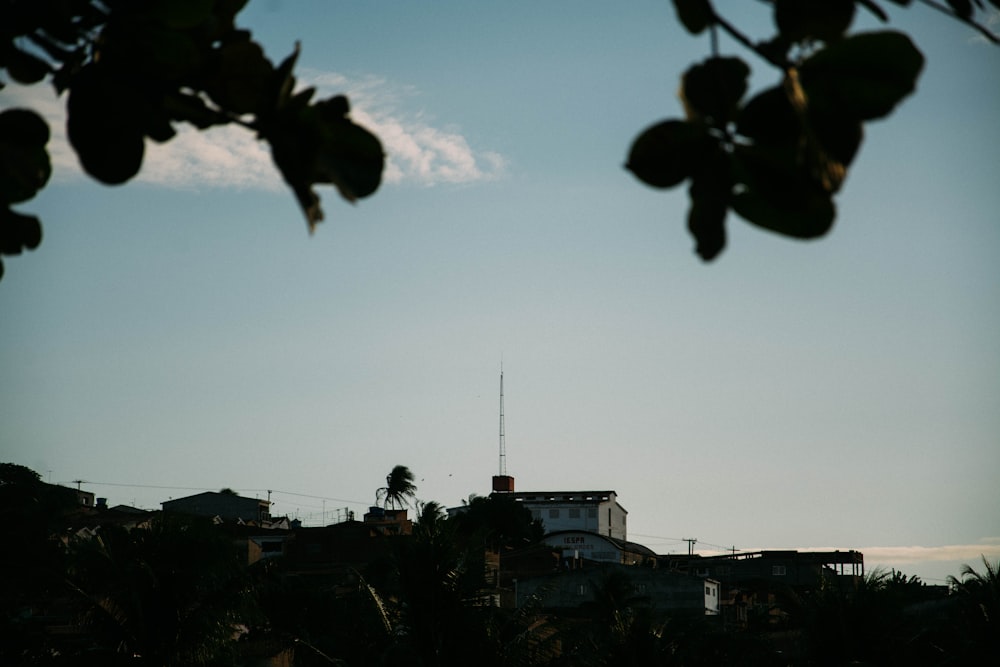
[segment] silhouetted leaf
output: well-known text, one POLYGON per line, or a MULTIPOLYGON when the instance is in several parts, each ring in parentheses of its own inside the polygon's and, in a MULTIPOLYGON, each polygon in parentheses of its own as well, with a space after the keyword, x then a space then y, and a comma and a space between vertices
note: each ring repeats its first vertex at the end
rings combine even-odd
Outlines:
POLYGON ((384 154, 381 143, 375 135, 346 118, 349 107, 346 96, 337 96, 315 104, 322 128, 322 139, 317 162, 317 182, 330 183, 337 187, 342 197, 351 202, 370 195, 379 187, 384 163, 384 154))
POLYGON ((802 114, 796 113, 784 87, 773 87, 762 92, 752 99, 741 111, 737 124, 739 134, 754 140, 754 145, 769 147, 804 166, 815 182, 828 192, 834 192, 838 190, 846 174, 846 168, 855 157, 863 137, 862 125, 859 121, 837 111, 815 106, 807 107, 802 114))
POLYGON ((830 156, 847 166, 852 162, 857 153, 864 135, 863 127, 861 122, 840 113, 835 109, 825 109, 810 107, 807 114, 810 130, 814 138, 830 156))
POLYGON ((70 92, 67 108, 67 132, 69 140, 87 173, 106 184, 121 184, 132 178, 140 169, 144 153, 144 142, 135 95, 129 87, 111 78, 96 65, 89 65, 76 78, 70 92))
POLYGON ((646 129, 633 142, 625 167, 647 185, 659 188, 668 188, 678 185, 692 174, 694 165, 710 142, 705 127, 701 124, 678 120, 667 120, 646 129))
POLYGON ((162 143, 170 140, 177 134, 171 123, 171 118, 165 106, 164 98, 161 97, 147 107, 147 112, 142 125, 142 133, 155 141, 162 143))
POLYGON ((259 109, 266 103, 273 102, 268 84, 275 70, 259 45, 248 40, 242 40, 224 44, 215 55, 216 59, 211 76, 207 82, 206 89, 213 100, 222 107, 238 114, 249 113, 259 109))
POLYGON ((777 86, 765 90, 753 97, 741 108, 736 121, 736 130, 739 134, 757 141, 783 146, 793 146, 800 142, 801 130, 799 117, 792 106, 783 87, 777 86))
POLYGON ((0 113, 0 202, 7 204, 21 202, 32 198, 47 182, 51 174, 51 165, 48 153, 45 148, 49 138, 49 127, 37 113, 26 109, 8 109, 0 113))
POLYGON ((40 244, 42 233, 40 221, 37 217, 18 213, 6 207, 0 208, 0 254, 18 255, 25 249, 34 249, 40 244))
POLYGON ((692 34, 699 34, 714 22, 714 13, 708 0, 672 0, 679 20, 686 29, 692 34))
POLYGON ((774 20, 781 34, 795 42, 813 39, 829 42, 843 35, 852 22, 855 10, 854 0, 774 0, 774 20))
POLYGON ((50 140, 50 132, 48 124, 40 115, 30 109, 12 108, 0 112, 0 142, 8 144, 22 146, 43 147, 50 140))
POLYGON ((137 81, 147 85, 151 81, 179 83, 199 71, 203 63, 202 54, 191 34, 169 28, 157 22, 122 19, 109 25, 103 34, 100 64, 125 76, 135 76, 137 81))
POLYGON ((749 222, 784 235, 805 239, 820 237, 831 228, 835 217, 835 210, 830 194, 819 187, 801 165, 785 153, 765 150, 754 147, 738 147, 734 154, 738 170, 737 180, 742 184, 732 199, 732 209, 749 222))
POLYGON ((211 15, 214 8, 215 0, 152 0, 149 9, 150 15, 157 19, 170 28, 190 28, 201 24, 211 15))
POLYGON ((41 81, 51 70, 50 66, 43 60, 34 55, 17 48, 12 48, 8 51, 5 65, 8 73, 17 82, 28 85, 41 81))
POLYGON ((696 241, 696 253, 705 261, 713 260, 724 248, 726 243, 725 220, 732 195, 733 179, 730 155, 717 144, 706 151, 694 167, 689 194, 691 205, 688 215, 688 229, 696 241))
POLYGON ((916 82, 923 65, 923 56, 906 35, 891 31, 858 34, 841 40, 819 51, 803 63, 800 69, 801 81, 811 107, 832 109, 858 120, 869 120, 882 117, 890 113, 898 103, 915 89, 916 82))
POLYGON ((306 89, 287 100, 282 108, 262 126, 260 134, 271 144, 273 159, 284 179, 292 189, 305 215, 310 231, 324 218, 318 197, 311 187, 318 183, 334 184, 343 198, 351 202, 374 192, 380 183, 384 162, 384 153, 380 142, 374 135, 352 122, 344 115, 348 108, 346 98, 336 97, 311 105, 307 104, 314 91, 306 89))
POLYGON ((947 0, 947 3, 957 15, 964 19, 971 19, 973 12, 973 6, 971 0, 947 0))
POLYGON ((716 126, 722 126, 735 118, 739 103, 746 91, 750 69, 741 59, 733 57, 714 57, 690 68, 684 75, 682 82, 682 97, 690 119, 703 119, 716 126))

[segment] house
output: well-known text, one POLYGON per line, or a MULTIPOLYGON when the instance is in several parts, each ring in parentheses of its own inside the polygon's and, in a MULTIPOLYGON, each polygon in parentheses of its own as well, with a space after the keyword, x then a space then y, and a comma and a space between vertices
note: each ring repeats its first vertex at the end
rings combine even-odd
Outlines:
POLYGON ((576 530, 550 532, 545 535, 544 543, 553 548, 561 550, 563 563, 582 559, 596 562, 629 565, 655 565, 658 556, 653 551, 643 545, 618 539, 593 532, 576 530))
POLYGON ((363 523, 379 534, 386 535, 408 535, 412 533, 413 522, 408 517, 408 511, 404 509, 393 509, 371 506, 368 512, 363 515, 363 523))
POLYGON ((818 551, 768 550, 706 557, 695 554, 687 555, 667 555, 659 557, 659 567, 719 581, 723 587, 721 611, 726 627, 747 627, 750 617, 767 618, 769 623, 780 623, 785 612, 782 607, 788 599, 788 591, 801 593, 829 586, 848 592, 855 590, 864 575, 863 553, 853 550, 818 551))
POLYGON ((243 497, 231 492, 205 492, 182 498, 169 500, 161 503, 162 508, 165 513, 169 512, 214 518, 218 517, 224 521, 237 521, 261 523, 270 520, 270 502, 265 500, 243 497))
POLYGON ((541 521, 547 533, 562 531, 580 531, 596 533, 620 540, 627 540, 626 524, 627 512, 617 501, 617 493, 612 490, 599 490, 597 491, 563 491, 493 492, 508 494, 531 511, 532 517, 541 521))
POLYGON ((703 557, 696 555, 685 556, 677 555, 660 556, 661 566, 719 580, 725 584, 739 585, 778 586, 796 589, 809 589, 831 584, 853 589, 864 575, 864 558, 862 553, 854 550, 816 551, 801 552, 793 550, 766 550, 753 552, 742 552, 729 555, 703 557))
POLYGON ((601 591, 613 588, 620 590, 617 597, 632 606, 645 606, 662 615, 700 615, 718 616, 720 607, 720 587, 718 582, 675 571, 603 563, 572 570, 518 579, 514 581, 514 605, 519 608, 527 604, 536 605, 542 609, 564 613, 583 612, 601 598, 601 591))

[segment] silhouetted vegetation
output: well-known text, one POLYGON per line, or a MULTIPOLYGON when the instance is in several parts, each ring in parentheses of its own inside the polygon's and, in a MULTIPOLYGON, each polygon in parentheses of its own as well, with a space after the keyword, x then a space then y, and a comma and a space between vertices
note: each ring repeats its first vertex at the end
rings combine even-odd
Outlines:
MULTIPOLYGON (((673 0, 679 20, 692 35, 709 33, 711 56, 683 72, 680 93, 686 118, 664 120, 643 131, 632 144, 626 167, 648 186, 668 189, 688 181, 690 202, 688 226, 702 260, 711 261, 726 247, 725 219, 730 210, 753 225, 794 238, 809 239, 827 234, 836 216, 834 200, 862 143, 865 123, 888 116, 915 88, 925 58, 905 33, 889 30, 850 34, 856 11, 867 11, 886 24, 890 19, 874 0, 770 0, 775 34, 756 42, 717 11, 710 0, 673 0), (779 74, 776 84, 746 99, 752 67, 741 58, 721 54, 718 33, 725 33, 779 74)), ((935 7, 972 26, 996 44, 1000 39, 973 21, 975 8, 984 9, 983 2, 951 1, 935 7)), ((895 5, 908 5, 910 0, 892 0, 895 5)))
MULTIPOLYGON (((299 46, 276 67, 247 30, 236 27, 236 17, 248 0, 9 0, 0 5, 0 66, 11 80, 28 85, 49 81, 59 95, 67 93, 67 135, 84 171, 106 185, 126 183, 141 170, 147 140, 166 143, 176 135, 175 124, 186 123, 200 130, 219 125, 241 125, 270 145, 273 161, 297 199, 311 230, 324 218, 315 184, 333 184, 348 202, 372 194, 380 184, 385 157, 378 138, 349 119, 349 102, 343 95, 313 102, 314 87, 295 92, 294 69, 299 52, 299 46)), ((36 112, 26 109, 7 109, 0 117, 0 254, 16 254, 40 245, 42 229, 37 217, 14 211, 11 206, 31 199, 47 182, 52 169, 47 149, 49 126, 36 112)))
POLYGON ((414 497, 416 492, 413 473, 405 466, 396 465, 386 477, 386 486, 378 489, 376 493, 376 500, 381 499, 385 508, 406 507, 414 497))
MULTIPOLYGON (((175 136, 177 123, 186 123, 200 130, 227 123, 245 127, 270 144, 273 160, 301 206, 310 229, 324 218, 315 184, 333 184, 348 202, 372 194, 380 184, 385 159, 379 139, 350 120, 348 99, 341 95, 313 102, 314 88, 294 92, 298 47, 276 67, 249 32, 236 26, 236 17, 248 0, 9 0, 0 5, 0 67, 12 81, 29 85, 49 81, 59 95, 67 93, 67 134, 85 172, 106 185, 128 182, 141 170, 146 141, 167 142, 175 136)), ((835 218, 834 199, 861 144, 864 123, 887 115, 914 89, 924 58, 906 34, 896 31, 847 33, 859 8, 887 23, 888 17, 875 0, 769 0, 776 30, 772 37, 756 42, 718 12, 709 0, 673 0, 679 21, 690 33, 710 35, 711 56, 688 69, 680 79, 686 118, 661 121, 640 134, 631 147, 627 167, 645 183, 662 189, 690 181, 688 225, 703 260, 715 258, 725 246, 725 220, 729 210, 757 226, 796 238, 815 238, 828 232, 835 218), (751 67, 740 58, 720 54, 718 33, 727 34, 780 74, 777 84, 745 100, 751 67)), ((50 179, 49 126, 34 110, 9 108, 0 114, 0 254, 15 255, 38 246, 43 235, 39 218, 10 208, 31 199, 50 179)), ((985 6, 983 0, 922 1, 997 42, 997 37, 975 19, 985 6)), ((888 0, 897 5, 908 6, 910 0, 888 0)))
MULTIPOLYGON (((778 591, 757 622, 725 625, 720 617, 665 614, 619 570, 593 570, 592 595, 575 609, 543 608, 536 597, 521 601, 519 608, 501 605, 489 555, 537 534, 537 524, 496 497, 476 499, 450 519, 438 503, 421 502, 411 535, 351 532, 365 544, 380 545, 373 556, 354 563, 335 558, 316 567, 297 561, 293 554, 248 563, 244 527, 193 517, 149 515, 129 527, 104 520, 97 509, 81 515, 73 490, 42 483, 36 473, 19 465, 1 464, 0 495, 19 522, 17 547, 4 550, 4 571, 10 575, 2 591, 3 622, 0 665, 391 665, 519 665, 523 666, 654 665, 966 665, 997 654, 1000 565, 984 559, 982 572, 968 565, 951 582, 951 594, 898 572, 873 571, 849 587, 824 583, 813 589, 778 591), (66 527, 97 524, 95 529, 66 527)), ((306 539, 292 532, 288 540, 306 539)))

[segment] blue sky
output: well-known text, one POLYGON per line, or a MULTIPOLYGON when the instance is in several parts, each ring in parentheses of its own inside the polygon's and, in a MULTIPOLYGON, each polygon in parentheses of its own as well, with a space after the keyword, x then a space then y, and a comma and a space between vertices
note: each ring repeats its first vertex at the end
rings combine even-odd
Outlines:
MULTIPOLYGON (((0 298, 0 458, 30 466, 55 483, 78 479, 111 502, 151 507, 194 490, 232 487, 247 495, 272 495, 276 511, 318 522, 344 507, 363 512, 393 464, 406 464, 416 473, 419 498, 454 506, 473 493, 484 494, 497 467, 499 366, 504 365, 508 471, 522 490, 611 488, 629 512, 629 537, 663 553, 687 550, 681 538, 696 537, 704 554, 722 548, 862 548, 869 567, 881 564, 935 581, 984 553, 1000 558, 1000 289, 997 166, 1000 50, 923 8, 894 13, 929 59, 916 93, 887 120, 873 124, 838 202, 838 221, 820 242, 795 243, 729 218, 729 247, 713 265, 700 262, 685 229, 686 192, 648 190, 621 168, 631 141, 647 125, 682 112, 676 94, 680 72, 709 53, 708 40, 683 33, 668 2, 367 3, 253 0, 239 18, 277 62, 301 39, 300 79, 351 98, 354 118, 381 136, 389 157, 385 181, 376 195, 353 206, 322 190, 327 219, 313 236, 261 145, 239 129, 184 133, 169 145, 150 147, 141 176, 125 187, 105 188, 82 176, 57 124, 51 150, 57 169, 49 188, 21 208, 41 215, 46 235, 38 251, 6 260, 0 298)), ((49 89, 0 91, 2 106, 31 103, 56 117, 60 105, 49 89)), ((725 38, 721 48, 752 61, 757 88, 773 83, 774 75, 725 38)), ((746 2, 736 20, 767 30, 764 4, 746 2)))

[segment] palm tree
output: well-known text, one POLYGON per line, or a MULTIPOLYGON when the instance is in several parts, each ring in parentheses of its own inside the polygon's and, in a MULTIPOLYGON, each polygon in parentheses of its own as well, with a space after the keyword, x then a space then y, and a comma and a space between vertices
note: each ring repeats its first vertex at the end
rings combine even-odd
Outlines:
POLYGON ((384 508, 406 507, 410 500, 414 498, 417 486, 413 483, 415 478, 407 466, 396 465, 386 477, 386 486, 377 490, 376 499, 382 498, 384 508))
POLYGON ((981 558, 985 569, 982 574, 968 564, 963 565, 960 579, 953 576, 948 576, 948 582, 961 600, 963 617, 963 630, 967 638, 967 645, 972 651, 1000 652, 1000 561, 993 563, 983 554, 981 558))

